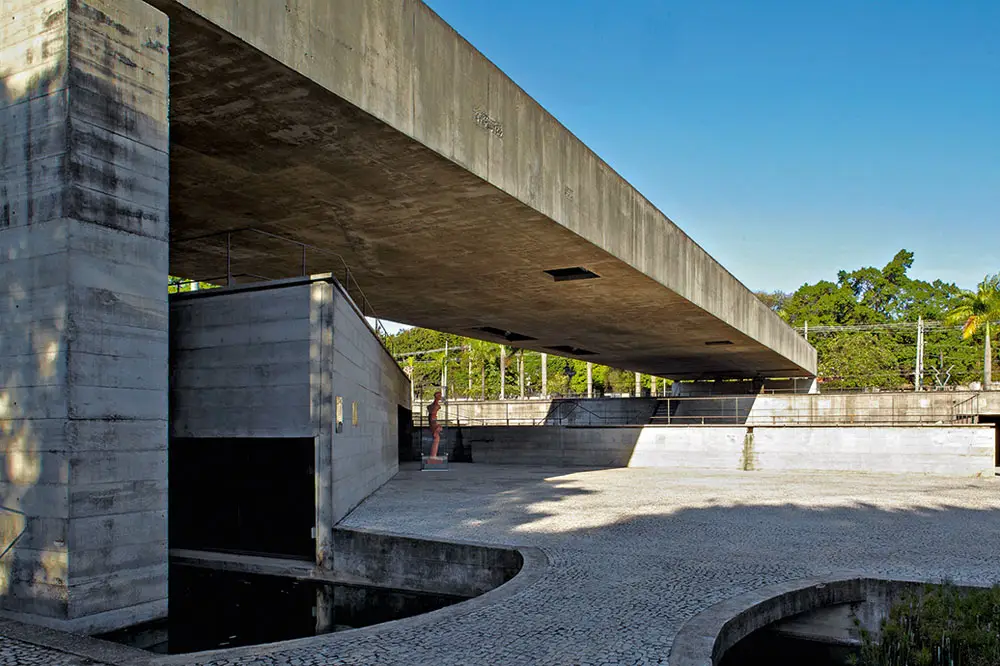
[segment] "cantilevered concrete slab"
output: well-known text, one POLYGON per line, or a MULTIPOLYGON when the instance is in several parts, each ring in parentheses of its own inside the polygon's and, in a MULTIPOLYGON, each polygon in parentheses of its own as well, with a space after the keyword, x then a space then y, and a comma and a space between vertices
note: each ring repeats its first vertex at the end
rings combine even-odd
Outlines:
MULTIPOLYGON (((469 336, 496 339, 481 329, 513 332, 517 345, 664 376, 687 377, 803 376, 816 373, 816 352, 685 234, 424 4, 415 0, 151 0, 171 21, 171 272, 192 278, 226 274, 225 236, 182 240, 249 226, 281 234, 343 255, 381 317, 469 336), (545 270, 582 267, 601 277, 557 282, 545 270)), ((231 271, 275 278, 301 274, 303 260, 296 248, 249 234, 233 235, 231 271)), ((310 273, 337 269, 333 258, 314 251, 305 260, 310 273)))

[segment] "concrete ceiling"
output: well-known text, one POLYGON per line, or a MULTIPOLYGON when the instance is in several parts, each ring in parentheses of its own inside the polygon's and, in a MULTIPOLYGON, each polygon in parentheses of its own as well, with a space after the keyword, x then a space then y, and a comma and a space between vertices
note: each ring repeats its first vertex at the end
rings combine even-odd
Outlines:
POLYGON ((170 14, 171 118, 171 274, 194 278, 218 277, 227 273, 227 242, 231 274, 281 278, 303 273, 303 254, 300 247, 252 232, 224 233, 250 227, 306 243, 305 272, 344 274, 340 254, 380 318, 499 342, 482 328, 514 332, 527 338, 514 345, 674 378, 810 375, 815 369, 815 353, 809 346, 793 360, 705 310, 652 277, 456 163, 176 3, 162 0, 153 3, 170 14), (596 279, 557 281, 544 271, 579 266, 599 275, 596 279))

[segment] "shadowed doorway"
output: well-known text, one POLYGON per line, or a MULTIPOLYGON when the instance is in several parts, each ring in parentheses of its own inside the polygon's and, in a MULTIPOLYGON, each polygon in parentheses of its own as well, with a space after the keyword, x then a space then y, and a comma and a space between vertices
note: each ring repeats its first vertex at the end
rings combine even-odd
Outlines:
POLYGON ((210 550, 309 559, 315 558, 315 541, 313 535, 315 519, 314 440, 310 438, 176 438, 171 441, 169 453, 169 477, 170 545, 172 549, 210 550))

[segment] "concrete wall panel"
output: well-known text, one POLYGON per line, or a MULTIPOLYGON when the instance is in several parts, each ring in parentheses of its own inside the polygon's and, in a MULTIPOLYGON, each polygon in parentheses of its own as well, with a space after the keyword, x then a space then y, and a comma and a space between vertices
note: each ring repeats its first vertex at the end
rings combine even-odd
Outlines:
MULTIPOLYGON (((580 466, 639 466, 757 471, 798 470, 935 474, 970 477, 993 472, 994 434, 992 426, 921 426, 811 427, 667 426, 595 427, 523 426, 462 427, 463 444, 471 449, 472 461, 481 463, 580 466)), ((453 441, 455 428, 449 428, 445 441, 453 441)))

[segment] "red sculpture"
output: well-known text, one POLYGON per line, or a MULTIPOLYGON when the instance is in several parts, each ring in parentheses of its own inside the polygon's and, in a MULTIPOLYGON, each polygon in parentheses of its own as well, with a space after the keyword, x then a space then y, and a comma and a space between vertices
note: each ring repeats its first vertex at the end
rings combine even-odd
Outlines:
POLYGON ((428 405, 429 424, 433 440, 430 455, 432 458, 437 456, 438 449, 442 427, 437 420, 437 415, 441 407, 442 395, 440 391, 434 393, 434 401, 428 405))

